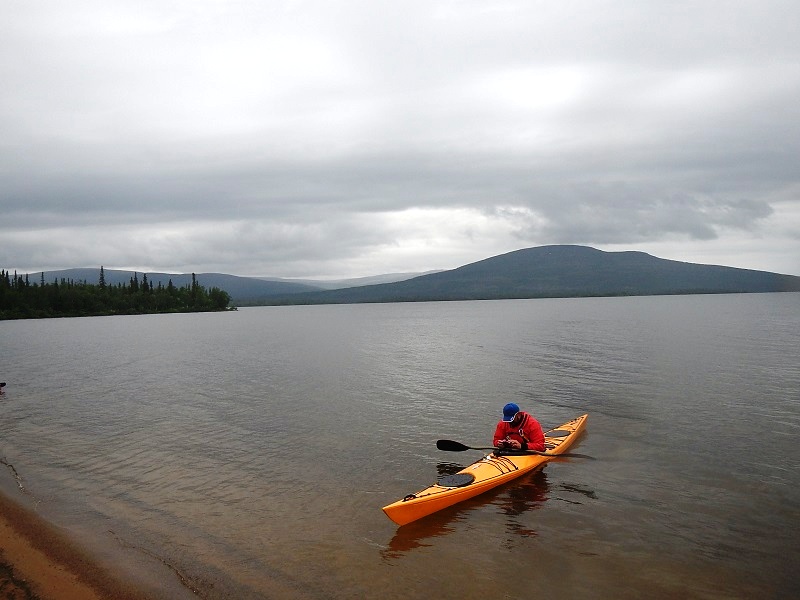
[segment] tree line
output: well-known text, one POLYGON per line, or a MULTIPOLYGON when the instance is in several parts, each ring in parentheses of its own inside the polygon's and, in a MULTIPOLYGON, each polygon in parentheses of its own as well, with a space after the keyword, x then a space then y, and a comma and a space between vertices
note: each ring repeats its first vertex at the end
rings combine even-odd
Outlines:
POLYGON ((174 286, 172 280, 165 286, 160 281, 157 286, 148 281, 145 273, 139 281, 138 273, 134 273, 128 284, 106 285, 104 269, 101 265, 98 284, 64 279, 46 283, 43 272, 39 281, 30 282, 29 275, 11 274, 4 270, 0 271, 0 319, 16 319, 160 313, 219 311, 228 310, 231 299, 229 294, 216 286, 208 290, 197 282, 196 275, 192 273, 192 284, 179 287, 174 286))

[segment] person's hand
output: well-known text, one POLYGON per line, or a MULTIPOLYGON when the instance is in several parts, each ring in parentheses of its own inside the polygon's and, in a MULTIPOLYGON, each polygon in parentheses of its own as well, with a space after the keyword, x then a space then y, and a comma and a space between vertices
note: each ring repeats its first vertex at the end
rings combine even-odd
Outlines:
POLYGON ((521 444, 519 441, 515 440, 509 440, 507 443, 509 448, 516 450, 520 450, 521 448, 521 444))

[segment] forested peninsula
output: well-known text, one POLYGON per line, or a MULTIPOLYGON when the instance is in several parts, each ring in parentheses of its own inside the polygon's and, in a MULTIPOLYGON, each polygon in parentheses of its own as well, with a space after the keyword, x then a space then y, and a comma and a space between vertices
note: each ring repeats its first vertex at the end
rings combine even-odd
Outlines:
POLYGON ((107 285, 102 266, 97 284, 66 279, 46 282, 43 273, 40 280, 31 282, 28 275, 11 274, 4 270, 0 271, 0 320, 63 317, 219 311, 236 309, 230 306, 231 298, 227 292, 216 287, 206 290, 192 273, 192 284, 179 287, 174 286, 171 279, 165 287, 160 281, 157 286, 151 284, 144 273, 140 282, 137 272, 132 276, 128 284, 107 285))

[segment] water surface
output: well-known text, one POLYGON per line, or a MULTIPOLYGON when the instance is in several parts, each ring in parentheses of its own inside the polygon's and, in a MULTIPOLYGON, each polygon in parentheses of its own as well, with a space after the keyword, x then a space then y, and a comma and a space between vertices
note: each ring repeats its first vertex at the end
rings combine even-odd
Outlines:
POLYGON ((800 424, 800 294, 755 294, 742 295, 246 308, 233 313, 135 316, 0 322, 1 378, 9 384, 0 400, 0 457, 16 469, 3 468, 3 489, 25 496, 44 516, 69 529, 122 569, 156 563, 150 576, 170 596, 177 587, 199 598, 410 598, 434 593, 444 598, 528 597, 532 596, 749 598, 787 597, 800 586, 796 570, 800 557, 794 529, 800 520, 800 454, 796 445, 800 424), (597 460, 562 459, 521 480, 399 530, 379 508, 480 457, 480 452, 442 453, 434 448, 437 437, 487 446, 503 404, 514 400, 550 428, 588 411, 588 429, 576 450, 597 460))

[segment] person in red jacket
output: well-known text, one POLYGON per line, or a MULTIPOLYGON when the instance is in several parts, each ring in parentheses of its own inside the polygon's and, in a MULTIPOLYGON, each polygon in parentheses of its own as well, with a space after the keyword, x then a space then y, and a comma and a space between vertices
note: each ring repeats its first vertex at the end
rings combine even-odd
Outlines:
POLYGON ((545 451, 545 443, 544 434, 538 421, 529 414, 520 410, 517 404, 509 403, 504 406, 502 420, 498 422, 493 440, 493 446, 504 449, 545 451))

